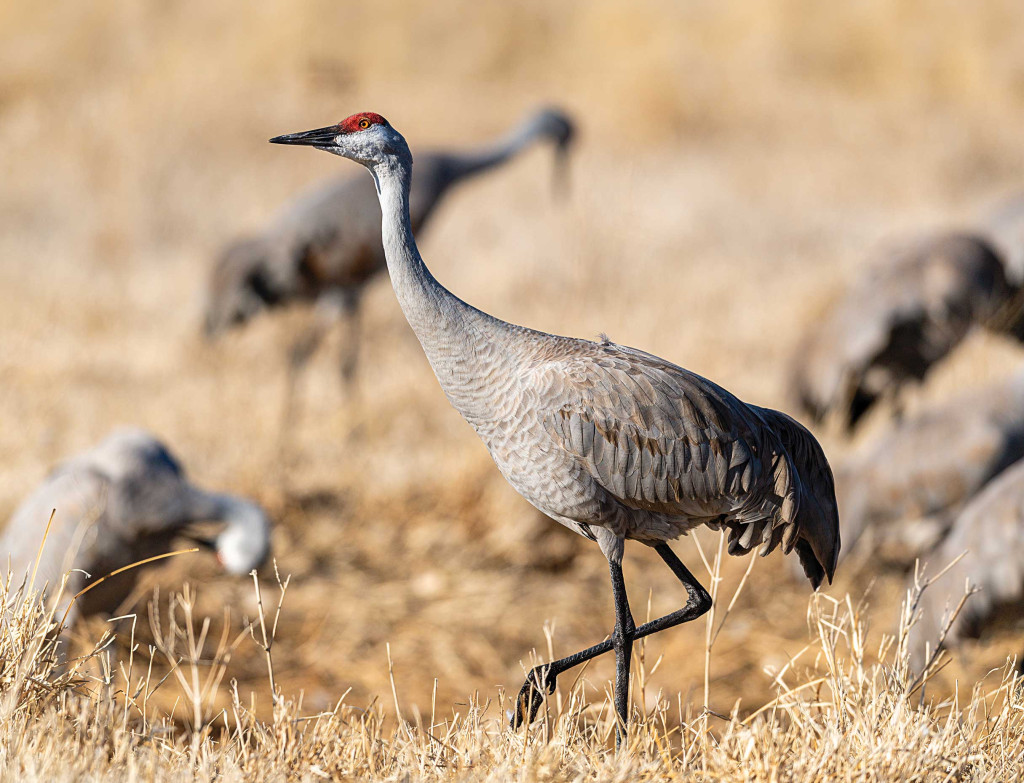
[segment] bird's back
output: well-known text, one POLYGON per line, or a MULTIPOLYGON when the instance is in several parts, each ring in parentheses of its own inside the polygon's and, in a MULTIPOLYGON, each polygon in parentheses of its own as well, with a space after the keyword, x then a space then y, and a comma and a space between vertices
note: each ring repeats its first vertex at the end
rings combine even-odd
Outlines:
POLYGON ((1018 621, 1024 618, 1024 460, 1014 465, 990 483, 957 517, 945 541, 927 560, 927 574, 936 574, 963 553, 962 558, 926 590, 922 598, 922 615, 915 645, 918 655, 925 641, 935 642, 946 614, 959 603, 968 582, 981 591, 969 598, 950 631, 949 642, 954 643, 964 637, 977 636, 996 614, 1012 616, 1018 621))
MULTIPOLYGON (((0 540, 0 556, 10 556, 13 571, 20 577, 29 571, 35 561, 51 512, 55 511, 40 562, 36 588, 48 581, 53 588, 68 570, 74 568, 68 583, 71 594, 85 584, 83 571, 95 578, 165 550, 180 523, 189 488, 179 464, 161 442, 143 430, 129 429, 116 431, 92 448, 60 463, 14 512, 0 540)), ((92 590, 81 608, 86 613, 100 608, 109 609, 132 588, 134 573, 104 584, 108 595, 92 590)))
POLYGON ((183 520, 189 500, 190 487, 180 463, 160 440, 144 430, 126 429, 115 431, 96 446, 75 458, 74 463, 103 474, 111 482, 107 505, 110 528, 124 538, 170 534, 183 520))
POLYGON ((862 534, 872 529, 877 553, 890 562, 908 564, 938 542, 960 508, 1000 471, 1024 456, 1024 375, 1018 375, 1009 381, 986 390, 963 394, 941 405, 908 418, 852 458, 838 471, 839 495, 848 545, 854 545, 862 534))
MULTIPOLYGON (((51 589, 59 586, 63 575, 73 568, 92 572, 96 542, 108 525, 105 516, 110 483, 102 474, 79 465, 70 464, 58 467, 20 504, 9 519, 0 539, 0 557, 4 558, 4 568, 8 562, 17 584, 31 572, 38 556, 39 562, 35 588, 40 590, 47 582, 51 589), (46 531, 52 512, 53 518, 48 535, 46 531)), ((70 592, 76 592, 85 578, 80 573, 72 573, 69 583, 70 592)))

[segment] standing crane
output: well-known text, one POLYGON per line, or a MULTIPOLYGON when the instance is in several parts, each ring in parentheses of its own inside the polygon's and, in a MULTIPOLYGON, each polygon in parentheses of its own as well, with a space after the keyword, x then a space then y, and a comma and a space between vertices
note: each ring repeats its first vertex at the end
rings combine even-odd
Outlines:
MULTIPOLYGON (((256 504, 234 496, 201 490, 189 483, 180 464, 157 438, 141 429, 116 430, 96 446, 59 464, 14 512, 0 538, 0 555, 18 578, 32 573, 38 555, 40 559, 34 586, 48 585, 53 591, 69 571, 62 607, 93 578, 105 576, 117 569, 169 551, 175 538, 182 536, 213 550, 220 564, 231 574, 247 574, 268 556, 270 525, 265 512, 256 504), (190 526, 207 522, 222 523, 222 529, 213 541, 191 533, 190 526), (44 535, 52 511, 54 516, 44 543, 44 535)), ((114 611, 130 593, 139 573, 134 569, 107 580, 82 595, 69 612, 69 625, 77 616, 114 611)))
MULTIPOLYGON (((956 608, 968 584, 977 591, 967 598, 960 613, 953 620, 944 641, 945 646, 953 647, 966 638, 978 638, 986 629, 1021 619, 1024 614, 1024 461, 1016 463, 988 485, 958 516, 944 542, 929 558, 927 572, 938 573, 958 557, 955 563, 921 594, 921 616, 912 630, 911 645, 912 661, 918 669, 925 663, 925 648, 928 643, 933 649, 951 611, 956 608)), ((1019 670, 1024 662, 1023 656, 1018 662, 1019 670)))
POLYGON ((943 539, 961 508, 991 480, 1010 465, 1024 457, 1024 372, 1019 372, 1008 381, 980 391, 966 393, 900 422, 896 427, 837 469, 836 478, 845 541, 844 556, 858 549, 863 535, 876 564, 878 559, 902 567, 912 566, 915 559, 925 555, 943 539))
MULTIPOLYGON (((317 301, 311 327, 296 341, 291 351, 289 389, 293 388, 297 377, 335 322, 342 321, 347 325, 341 360, 342 379, 353 377, 359 352, 356 331, 360 299, 367 284, 385 269, 380 210, 371 182, 364 177, 340 179, 303 195, 287 207, 263 235, 238 240, 227 247, 217 261, 210 277, 205 323, 206 334, 211 337, 243 323, 265 309, 298 301, 317 301)), ((548 140, 556 146, 556 176, 562 172, 574 135, 574 124, 564 112, 548 108, 531 115, 505 137, 480 149, 435 152, 421 156, 411 188, 410 209, 413 230, 418 234, 452 186, 506 163, 537 141, 548 140)))
POLYGON ((884 396, 896 393, 906 382, 923 380, 930 368, 957 346, 975 324, 1024 338, 1024 300, 1018 287, 1008 280, 1002 260, 984 239, 972 235, 952 233, 929 237, 889 251, 883 261, 860 279, 810 330, 795 354, 790 381, 791 395, 816 422, 836 414, 848 431, 884 396))
POLYGON ((655 356, 603 339, 597 342, 552 335, 504 322, 467 304, 443 287, 429 272, 417 249, 410 212, 412 156, 404 138, 380 114, 360 113, 329 127, 270 139, 274 143, 308 145, 357 161, 370 170, 381 203, 384 250, 396 297, 448 399, 483 440, 502 475, 532 506, 599 545, 609 564, 616 623, 610 638, 580 652, 532 669, 518 696, 513 726, 532 721, 545 694, 553 692, 558 674, 613 649, 616 657, 615 707, 618 718, 617 743, 621 743, 628 721, 628 686, 633 641, 696 618, 709 610, 712 598, 666 543, 702 525, 729 532, 729 553, 737 555, 758 548, 763 556, 781 545, 784 552, 795 550, 813 586, 832 578, 840 544, 832 471, 818 443, 804 427, 778 411, 748 405, 712 382, 655 356), (652 546, 684 586, 688 599, 681 609, 637 627, 630 612, 621 565, 627 539, 652 546))

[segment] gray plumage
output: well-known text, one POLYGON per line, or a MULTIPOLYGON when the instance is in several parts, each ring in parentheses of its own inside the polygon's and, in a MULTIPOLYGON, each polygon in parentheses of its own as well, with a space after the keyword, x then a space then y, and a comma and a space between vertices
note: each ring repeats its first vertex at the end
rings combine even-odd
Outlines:
POLYGON ((896 392, 904 383, 922 380, 933 365, 948 354, 976 324, 1021 335, 1021 303, 1017 288, 1008 281, 1002 261, 984 238, 963 234, 945 234, 924 239, 888 252, 880 263, 857 281, 822 318, 814 323, 795 354, 790 379, 791 393, 798 405, 818 422, 835 413, 849 429, 884 395, 896 392))
POLYGON ((986 628, 1006 622, 1019 623, 1024 617, 1024 461, 1015 464, 994 480, 961 511, 941 546, 928 557, 926 574, 937 574, 962 553, 966 553, 950 570, 925 590, 921 598, 921 618, 913 630, 911 649, 915 666, 924 664, 924 649, 926 641, 934 647, 946 616, 956 607, 963 596, 967 582, 980 591, 967 599, 963 610, 954 621, 945 642, 947 646, 954 646, 964 638, 977 638, 986 628))
POLYGON ((1024 457, 1024 372, 1010 380, 979 392, 966 393, 905 420, 843 464, 835 473, 847 556, 858 548, 862 535, 870 545, 875 560, 907 568, 941 541, 959 510, 993 478, 1012 463, 1024 457))
POLYGON ((445 391, 482 437, 503 474, 524 497, 549 516, 598 541, 608 556, 619 557, 625 538, 650 543, 672 540, 700 525, 729 529, 729 553, 742 555, 757 547, 764 556, 781 544, 786 553, 795 547, 808 576, 816 587, 832 571, 838 543, 831 472, 817 442, 802 426, 780 412, 747 405, 706 379, 652 355, 607 341, 597 343, 530 331, 499 323, 491 325, 500 344, 515 345, 515 354, 499 362, 495 356, 487 373, 504 375, 509 383, 485 422, 476 410, 479 403, 462 398, 446 381, 442 357, 431 358, 445 391))
POLYGON ((513 725, 532 719, 545 692, 552 692, 558 673, 614 648, 616 655, 615 709, 623 727, 628 722, 628 680, 632 643, 638 638, 696 618, 710 607, 710 596, 665 544, 701 525, 728 530, 731 554, 796 550, 813 585, 833 576, 840 545, 838 518, 831 472, 820 446, 806 429, 782 413, 748 405, 712 382, 655 356, 604 339, 599 342, 555 336, 508 323, 473 308, 443 287, 430 273, 417 250, 410 213, 412 157, 404 138, 376 113, 352 116, 338 125, 272 139, 278 143, 311 145, 363 163, 370 170, 381 205, 384 252, 396 296, 447 398, 479 435, 503 476, 532 506, 598 544, 608 560, 616 612, 616 628, 608 641, 533 670, 519 693, 513 725), (652 545, 682 582, 689 596, 683 609, 637 627, 632 619, 620 564, 627 539, 652 545))
MULTIPOLYGON (((328 294, 321 320, 296 348, 298 363, 309 357, 332 319, 355 314, 364 285, 385 269, 379 204, 371 181, 364 176, 340 178, 300 196, 283 211, 263 235, 238 240, 226 248, 213 267, 209 283, 205 324, 206 333, 211 336, 244 322, 265 309, 297 301, 310 301, 328 294)), ((480 149, 428 153, 419 158, 410 196, 412 227, 418 234, 451 187, 503 164, 537 141, 548 140, 554 144, 561 162, 574 138, 573 123, 563 112, 547 108, 531 116, 504 138, 480 149)), ((354 355, 346 357, 342 364, 354 362, 354 355)))
MULTIPOLYGON (((34 583, 37 590, 47 582, 52 590, 59 586, 65 573, 72 570, 61 605, 90 582, 86 574, 95 579, 134 562, 174 550, 174 540, 186 532, 193 523, 222 522, 225 526, 213 542, 195 539, 215 549, 220 563, 232 573, 245 574, 263 562, 269 551, 269 521, 261 508, 249 501, 228 495, 203 491, 190 484, 178 462, 160 441, 141 429, 116 430, 96 446, 59 464, 14 512, 0 538, 0 557, 8 560, 17 581, 31 572, 52 510, 56 510, 34 583)), ((72 612, 87 614, 113 611, 130 592, 139 573, 133 569, 106 581, 83 595, 72 612)))

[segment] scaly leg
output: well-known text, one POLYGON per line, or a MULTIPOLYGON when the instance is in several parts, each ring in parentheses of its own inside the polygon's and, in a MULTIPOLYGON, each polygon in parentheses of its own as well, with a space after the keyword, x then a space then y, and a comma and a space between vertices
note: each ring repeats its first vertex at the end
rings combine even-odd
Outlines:
POLYGON ((617 717, 616 736, 616 749, 620 748, 627 735, 629 678, 631 662, 632 644, 637 630, 629 606, 620 562, 609 561, 616 619, 615 628, 611 640, 615 651, 616 665, 616 674, 614 692, 614 700, 617 717))
MULTIPOLYGON (((517 697, 516 709, 511 719, 511 726, 516 729, 525 722, 533 721, 546 694, 554 693, 557 676, 569 669, 616 648, 613 639, 609 638, 589 648, 547 664, 540 665, 531 670, 517 697)), ((656 550, 683 585, 687 592, 687 602, 681 609, 637 627, 630 637, 635 640, 699 618, 711 608, 710 595, 678 558, 667 544, 663 543, 656 546, 656 550)), ((616 694, 617 703, 619 690, 617 681, 616 694)), ((618 598, 616 599, 618 629, 618 598)), ((621 598, 625 599, 624 587, 621 598)), ((615 583, 613 575, 613 591, 615 583)))

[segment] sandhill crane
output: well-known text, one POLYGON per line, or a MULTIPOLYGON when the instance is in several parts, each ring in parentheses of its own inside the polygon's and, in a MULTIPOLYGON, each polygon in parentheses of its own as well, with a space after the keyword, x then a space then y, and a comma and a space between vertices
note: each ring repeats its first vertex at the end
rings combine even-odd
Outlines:
POLYGON ((965 638, 977 638, 987 628, 1024 617, 1024 460, 1015 464, 994 480, 961 511, 941 546, 929 556, 925 574, 937 574, 962 553, 962 558, 924 591, 921 597, 921 617, 912 631, 911 644, 912 662, 919 668, 925 661, 924 650, 926 642, 934 645, 943 627, 947 613, 955 608, 964 595, 967 582, 979 591, 968 597, 960 614, 955 618, 944 641, 945 646, 953 646, 965 638))
POLYGON ((835 472, 843 526, 846 557, 857 548, 862 534, 868 538, 873 556, 895 565, 908 566, 939 543, 961 508, 996 475, 1024 455, 1024 371, 1008 381, 978 392, 968 392, 898 423, 896 427, 849 460, 835 472))
MULTIPOLYGON (((269 522, 263 510, 252 502, 233 496, 200 490, 188 482, 179 463, 155 436, 138 429, 116 430, 94 447, 59 464, 13 514, 0 538, 0 558, 6 558, 17 579, 32 571, 52 510, 56 510, 36 575, 35 588, 47 582, 52 590, 59 586, 63 575, 73 568, 62 601, 87 585, 88 576, 99 578, 119 568, 171 550, 173 539, 183 535, 214 550, 221 565, 232 574, 246 574, 263 562, 269 551, 269 522), (212 542, 188 533, 190 524, 221 521, 225 526, 212 542)), ((108 580, 83 595, 68 617, 113 611, 130 594, 138 572, 133 569, 108 580)))
POLYGON ((896 392, 905 382, 922 380, 932 366, 949 353, 965 336, 974 324, 998 330, 1021 332, 1022 299, 1016 287, 1008 281, 1002 261, 984 239, 976 236, 953 233, 930 237, 889 251, 884 259, 857 282, 808 333, 795 354, 790 381, 791 392, 798 404, 817 421, 837 413, 848 430, 884 395, 896 392))
POLYGON ((710 596, 666 543, 701 525, 729 530, 731 554, 795 549, 813 586, 833 575, 840 542, 832 474, 819 444, 807 430, 781 412, 749 405, 704 378, 650 354, 603 339, 597 342, 546 334, 499 320, 461 301, 430 274, 417 249, 410 213, 412 156, 404 138, 379 114, 361 113, 330 127, 273 138, 274 143, 308 145, 357 161, 370 170, 381 203, 385 256, 396 296, 446 396, 482 439, 503 476, 531 505, 599 545, 609 564, 616 619, 612 637, 583 651, 533 669, 519 693, 513 726, 533 719, 545 694, 554 691, 557 676, 577 664, 614 649, 616 660, 615 698, 620 743, 626 726, 631 648, 634 640, 697 618, 710 608, 710 596), (651 545, 683 584, 688 596, 684 608, 637 627, 629 609, 621 565, 626 539, 651 545))
MULTIPOLYGON (((303 195, 290 204, 263 235, 240 240, 227 247, 212 270, 205 321, 206 334, 212 336, 248 320, 263 309, 296 301, 318 300, 310 329, 294 344, 291 354, 291 383, 335 322, 342 319, 348 326, 341 364, 343 379, 352 377, 359 347, 354 331, 360 298, 367 283, 385 269, 380 208, 371 184, 365 177, 339 179, 303 195)), ((555 144, 558 172, 563 166, 574 135, 574 125, 562 111, 546 108, 529 117, 503 139, 479 149, 435 152, 420 157, 411 190, 410 207, 413 230, 418 233, 451 187, 505 163, 537 141, 548 140, 555 144)))

